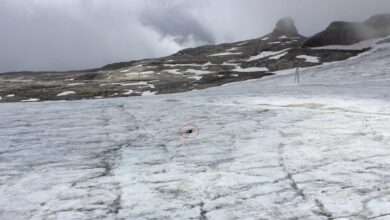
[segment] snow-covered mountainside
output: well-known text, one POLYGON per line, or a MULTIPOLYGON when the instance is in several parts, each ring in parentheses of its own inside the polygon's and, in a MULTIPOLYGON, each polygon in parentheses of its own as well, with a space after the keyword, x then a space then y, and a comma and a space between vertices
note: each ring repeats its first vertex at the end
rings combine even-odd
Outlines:
POLYGON ((294 83, 294 71, 284 71, 266 78, 184 93, 144 97, 85 100, 68 102, 8 103, 0 104, 0 178, 0 219, 203 219, 386 219, 390 219, 390 60, 390 44, 378 45, 371 51, 348 60, 305 69, 300 72, 301 84, 294 83), (179 135, 179 129, 188 123, 199 128, 199 136, 188 140, 179 135))

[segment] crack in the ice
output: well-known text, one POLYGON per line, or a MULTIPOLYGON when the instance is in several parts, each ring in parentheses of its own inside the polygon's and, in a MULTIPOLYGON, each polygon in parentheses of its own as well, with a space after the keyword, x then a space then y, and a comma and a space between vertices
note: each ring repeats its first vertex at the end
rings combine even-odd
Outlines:
POLYGON ((286 176, 290 183, 290 186, 293 188, 297 195, 299 195, 302 199, 306 199, 306 197, 302 190, 302 189, 299 188, 296 182, 293 177, 293 175, 288 169, 285 163, 284 156, 283 157, 285 144, 281 143, 278 147, 278 157, 279 163, 282 168, 283 172, 287 173, 286 174, 286 176))
POLYGON ((206 209, 205 211, 204 208, 204 202, 201 202, 200 205, 200 211, 199 220, 206 220, 208 219, 206 215, 207 213, 206 209))
POLYGON ((334 219, 332 213, 328 210, 326 209, 324 205, 319 199, 315 199, 315 204, 318 209, 318 210, 312 212, 318 215, 326 217, 329 220, 334 219))
POLYGON ((368 218, 369 219, 375 219, 387 216, 390 216, 390 213, 386 213, 384 214, 383 214, 376 216, 368 218))

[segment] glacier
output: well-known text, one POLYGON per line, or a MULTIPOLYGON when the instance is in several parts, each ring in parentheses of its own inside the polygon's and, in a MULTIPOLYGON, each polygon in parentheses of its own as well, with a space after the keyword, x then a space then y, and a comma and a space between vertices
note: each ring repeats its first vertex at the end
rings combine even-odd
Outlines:
POLYGON ((294 69, 269 77, 191 92, 163 95, 93 100, 9 103, 0 103, 0 219, 199 219, 203 220, 252 219, 390 219, 390 60, 390 45, 382 44, 355 58, 300 70, 302 84, 294 83, 294 69), (180 126, 191 123, 199 128, 199 135, 191 140, 179 135, 180 126))

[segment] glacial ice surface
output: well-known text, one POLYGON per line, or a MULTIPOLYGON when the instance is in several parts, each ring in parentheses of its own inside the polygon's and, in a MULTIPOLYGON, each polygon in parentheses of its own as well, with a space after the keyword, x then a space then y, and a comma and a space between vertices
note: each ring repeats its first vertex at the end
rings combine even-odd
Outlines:
POLYGON ((0 103, 0 219, 214 219, 390 219, 390 65, 389 61, 390 49, 386 44, 371 51, 353 59, 301 70, 301 85, 294 83, 294 74, 284 74, 209 89, 178 94, 94 100, 22 103, 0 103), (186 123, 197 126, 200 132, 197 138, 185 139, 179 135, 179 128, 186 123))

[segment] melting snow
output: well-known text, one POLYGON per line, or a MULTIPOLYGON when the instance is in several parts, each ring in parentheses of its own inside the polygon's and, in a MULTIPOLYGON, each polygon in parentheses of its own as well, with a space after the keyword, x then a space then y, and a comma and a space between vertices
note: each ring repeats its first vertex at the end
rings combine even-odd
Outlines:
POLYGON ((140 72, 141 75, 146 74, 144 75, 150 74, 154 74, 154 71, 143 71, 145 72, 140 72))
POLYGON ((235 66, 238 64, 234 63, 225 62, 223 63, 222 64, 222 65, 229 66, 235 66))
POLYGON ((188 73, 190 73, 198 75, 210 74, 211 73, 210 71, 200 70, 193 69, 189 69, 185 71, 188 73))
POLYGON ((193 63, 191 64, 164 64, 164 66, 171 67, 186 67, 190 66, 191 67, 198 66, 202 66, 204 65, 193 63))
POLYGON ((287 52, 283 52, 283 53, 273 56, 268 59, 272 60, 276 60, 279 59, 284 56, 288 54, 287 52))
POLYGON ((296 57, 300 59, 305 59, 305 62, 312 63, 318 63, 320 62, 320 58, 319 57, 311 56, 304 55, 300 55, 296 57))
POLYGON ((232 71, 243 72, 266 72, 270 70, 266 67, 256 67, 242 68, 239 66, 238 66, 232 71))
POLYGON ((267 57, 275 55, 282 53, 287 50, 289 49, 284 49, 286 50, 276 51, 264 51, 259 54, 255 56, 250 57, 248 60, 249 61, 251 61, 267 57))
POLYGON ((86 83, 72 83, 70 84, 66 85, 68 86, 74 86, 83 85, 86 83))
POLYGON ((122 86, 131 86, 144 85, 148 85, 148 83, 144 81, 140 81, 142 82, 128 83, 118 83, 122 86))
POLYGON ((169 70, 163 70, 166 72, 173 74, 182 75, 182 74, 179 69, 171 69, 169 70))
POLYGON ((201 66, 207 67, 205 66, 210 66, 215 65, 209 61, 209 62, 206 63, 201 66))
POLYGON ((76 92, 72 91, 65 91, 56 95, 59 96, 65 96, 73 94, 76 94, 76 92))
POLYGON ((243 53, 239 52, 234 53, 232 52, 225 52, 216 54, 210 55, 207 56, 227 56, 236 55, 240 55, 243 53))
POLYGON ((40 100, 40 99, 35 98, 31 98, 29 99, 20 101, 23 102, 36 102, 40 100))
POLYGON ((240 46, 248 44, 248 42, 244 42, 237 44, 237 46, 240 46))
POLYGON ((191 77, 187 77, 189 78, 197 80, 200 80, 204 77, 202 76, 189 76, 191 77))
POLYGON ((134 90, 128 90, 128 91, 121 94, 125 95, 129 95, 134 93, 134 90))
POLYGON ((145 91, 142 93, 142 96, 149 96, 157 94, 155 93, 157 92, 145 91))
POLYGON ((275 41, 277 42, 270 42, 267 44, 278 44, 283 43, 279 41, 275 41))
POLYGON ((225 50, 228 51, 237 51, 239 49, 236 47, 234 47, 230 49, 225 50))

